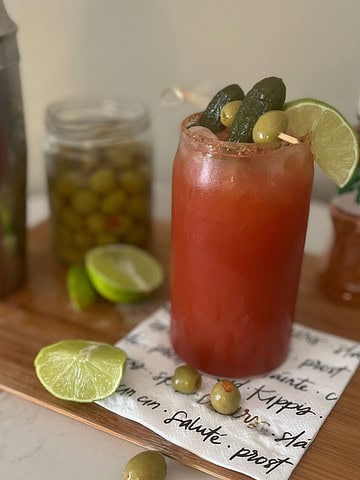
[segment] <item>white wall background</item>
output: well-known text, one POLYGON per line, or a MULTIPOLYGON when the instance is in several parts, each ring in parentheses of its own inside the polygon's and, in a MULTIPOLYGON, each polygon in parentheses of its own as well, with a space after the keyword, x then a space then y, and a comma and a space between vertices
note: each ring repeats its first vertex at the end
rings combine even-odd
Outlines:
MULTIPOLYGON (((45 189, 44 163, 41 151, 45 107, 49 102, 66 97, 91 95, 139 100, 147 104, 152 115, 156 156, 155 161, 156 177, 159 182, 170 182, 172 158, 176 147, 179 121, 195 108, 192 104, 184 104, 175 108, 164 108, 160 101, 161 92, 169 86, 176 85, 210 96, 227 83, 237 82, 246 90, 263 77, 273 75, 282 77, 287 85, 288 100, 306 96, 316 97, 332 104, 342 111, 351 122, 355 123, 360 84, 360 0, 41 0, 4 0, 8 11, 19 27, 18 39, 21 52, 21 67, 29 150, 29 187, 31 191, 45 189)), ((327 198, 336 190, 318 171, 315 182, 315 195, 327 198)))

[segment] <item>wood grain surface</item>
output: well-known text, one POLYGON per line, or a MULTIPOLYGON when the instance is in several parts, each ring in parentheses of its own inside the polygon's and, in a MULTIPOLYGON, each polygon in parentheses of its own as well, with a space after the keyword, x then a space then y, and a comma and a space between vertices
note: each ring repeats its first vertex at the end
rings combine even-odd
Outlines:
MULTIPOLYGON (((115 306, 99 299, 94 306, 85 312, 78 313, 72 310, 67 297, 65 285, 66 268, 55 261, 51 250, 48 227, 46 223, 33 229, 29 236, 28 274, 26 283, 23 288, 0 302, 0 388, 6 391, 102 430, 145 447, 158 449, 168 456, 222 479, 237 480, 248 478, 244 475, 216 466, 179 447, 173 445, 141 425, 121 417, 95 404, 78 404, 59 400, 53 397, 40 385, 34 373, 33 360, 39 349, 46 345, 65 338, 83 338, 114 343, 154 310, 169 300, 169 281, 170 228, 168 223, 156 223, 154 230, 154 244, 151 250, 165 268, 167 280, 163 288, 150 300, 139 305, 127 306, 115 306)), ((353 480, 360 473, 360 440, 359 436, 360 414, 360 374, 358 370, 291 477, 292 480, 353 480)), ((339 305, 328 300, 319 290, 317 280, 321 260, 313 257, 305 257, 303 267, 296 316, 296 322, 331 333, 360 341, 360 310, 339 305)))

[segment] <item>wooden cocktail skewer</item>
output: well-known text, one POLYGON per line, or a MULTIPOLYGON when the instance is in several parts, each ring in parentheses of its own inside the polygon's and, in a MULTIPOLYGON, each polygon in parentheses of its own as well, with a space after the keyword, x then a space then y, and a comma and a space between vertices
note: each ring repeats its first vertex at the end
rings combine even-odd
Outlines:
POLYGON ((292 136, 282 132, 279 135, 278 133, 278 138, 289 143, 294 144, 299 144, 300 142, 298 139, 292 136))
POLYGON ((179 88, 174 86, 166 89, 161 93, 161 98, 163 105, 169 106, 173 106, 178 105, 185 102, 189 102, 196 105, 200 108, 204 108, 209 101, 209 97, 201 95, 195 92, 179 88))

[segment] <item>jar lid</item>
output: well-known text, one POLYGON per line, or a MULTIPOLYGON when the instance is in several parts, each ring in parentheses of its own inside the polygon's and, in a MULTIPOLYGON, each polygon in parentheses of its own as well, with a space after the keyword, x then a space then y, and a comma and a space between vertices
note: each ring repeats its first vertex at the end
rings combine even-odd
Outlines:
POLYGON ((46 126, 49 133, 59 138, 66 143, 76 143, 80 141, 87 141, 90 143, 98 143, 102 144, 111 143, 115 141, 121 141, 133 136, 141 133, 150 126, 150 120, 147 111, 143 105, 117 100, 72 100, 53 103, 48 106, 46 113, 46 126))

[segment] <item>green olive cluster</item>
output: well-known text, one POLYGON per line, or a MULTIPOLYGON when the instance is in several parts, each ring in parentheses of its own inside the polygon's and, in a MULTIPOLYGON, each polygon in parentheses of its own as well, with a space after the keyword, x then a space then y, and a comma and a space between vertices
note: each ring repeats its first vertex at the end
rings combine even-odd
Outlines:
MULTIPOLYGON (((213 387, 210 394, 210 401, 213 409, 219 413, 227 415, 233 414, 239 409, 241 397, 239 390, 233 382, 226 380, 219 380, 213 387)), ((194 368, 185 364, 179 366, 176 368, 172 377, 172 386, 174 390, 186 394, 192 394, 197 392, 201 386, 202 381, 201 374, 194 368)))
POLYGON ((81 261, 88 250, 97 245, 112 243, 128 243, 143 247, 147 245, 150 235, 151 195, 151 182, 152 178, 150 149, 146 144, 138 142, 106 146, 87 150, 68 147, 61 147, 55 152, 47 154, 48 185, 55 250, 58 257, 67 264, 81 261))

